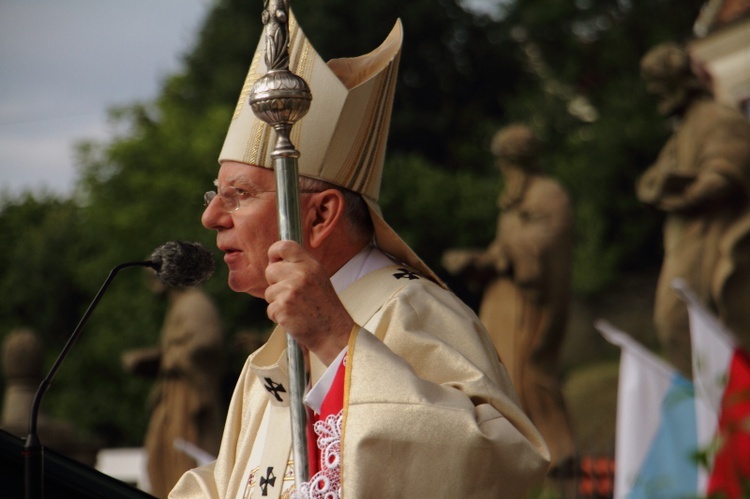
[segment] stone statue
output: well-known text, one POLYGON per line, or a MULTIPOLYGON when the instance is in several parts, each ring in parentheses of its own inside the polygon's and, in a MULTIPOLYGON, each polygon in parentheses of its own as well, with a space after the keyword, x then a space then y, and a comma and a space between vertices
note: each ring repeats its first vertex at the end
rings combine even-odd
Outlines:
POLYGON ((222 364, 222 330, 218 311, 212 300, 199 288, 167 288, 154 281, 157 293, 167 294, 168 306, 161 333, 160 347, 127 352, 122 356, 125 370, 144 376, 156 376, 157 380, 150 397, 152 412, 145 440, 148 462, 147 466, 150 484, 150 493, 164 499, 184 472, 200 464, 182 449, 195 448, 214 456, 218 453, 225 413, 221 394, 222 364))
MULTIPOLYGON (((29 431, 29 421, 33 399, 43 378, 44 345, 37 333, 29 328, 18 328, 9 332, 4 338, 2 348, 2 362, 5 386, 0 426, 8 432, 25 439, 29 431)), ((39 408, 37 423, 37 432, 42 444, 47 447, 83 463, 93 466, 98 448, 98 441, 78 439, 74 426, 69 422, 55 419, 46 415, 41 404, 39 408)))
POLYGON ((637 181, 636 190, 639 200, 667 213, 664 225, 664 260, 656 291, 654 320, 658 338, 669 361, 687 376, 691 374, 691 352, 687 310, 671 286, 674 279, 680 276, 746 347, 750 347, 750 246, 750 124, 737 110, 716 102, 698 77, 685 50, 677 44, 668 43, 654 47, 641 59, 641 72, 648 91, 657 97, 659 113, 673 119, 674 131, 655 161, 637 181))
POLYGON ((3 342, 3 370, 6 386, 4 395, 1 425, 8 431, 19 436, 27 436, 31 406, 37 389, 42 380, 43 345, 41 340, 33 330, 26 328, 18 328, 8 333, 3 342))
POLYGON ((542 173, 537 160, 538 147, 537 140, 531 129, 523 125, 511 125, 500 130, 494 137, 491 147, 496 163, 505 181, 499 200, 500 213, 496 238, 486 250, 451 250, 444 255, 443 265, 449 273, 484 291, 478 315, 487 328, 498 353, 509 372, 524 410, 543 435, 551 452, 551 470, 570 464, 575 451, 571 427, 563 399, 557 361, 566 328, 570 294, 573 241, 573 212, 569 196, 560 184, 542 173))

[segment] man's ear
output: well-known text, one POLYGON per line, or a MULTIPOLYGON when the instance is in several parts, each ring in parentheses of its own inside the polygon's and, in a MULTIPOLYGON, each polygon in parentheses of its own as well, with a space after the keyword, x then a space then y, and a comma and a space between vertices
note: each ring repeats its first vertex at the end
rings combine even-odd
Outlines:
POLYGON ((338 189, 328 189, 321 192, 312 194, 308 208, 305 214, 307 218, 307 222, 306 226, 309 227, 308 243, 311 248, 317 248, 325 241, 343 220, 345 207, 345 202, 343 194, 338 189))

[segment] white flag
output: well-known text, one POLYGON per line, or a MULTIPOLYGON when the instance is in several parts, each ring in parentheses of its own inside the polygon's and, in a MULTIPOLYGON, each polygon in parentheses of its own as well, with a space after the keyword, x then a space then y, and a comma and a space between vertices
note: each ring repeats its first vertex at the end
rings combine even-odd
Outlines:
POLYGON ((698 463, 694 455, 698 449, 694 403, 693 384, 666 362, 648 350, 631 337, 604 321, 597 321, 595 326, 609 342, 621 348, 618 388, 615 461, 615 498, 671 498, 696 497, 698 490, 698 463))

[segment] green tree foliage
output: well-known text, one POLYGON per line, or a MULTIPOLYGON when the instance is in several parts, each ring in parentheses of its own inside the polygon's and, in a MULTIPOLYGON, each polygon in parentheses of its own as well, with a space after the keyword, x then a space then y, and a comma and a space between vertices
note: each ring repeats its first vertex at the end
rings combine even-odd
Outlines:
MULTIPOLYGON (((504 2, 498 16, 472 14, 450 0, 403 2, 399 0, 324 1, 291 3, 304 30, 324 58, 358 55, 376 48, 400 16, 405 34, 381 203, 386 219, 438 273, 441 253, 449 247, 485 246, 494 235, 497 210, 495 202, 501 181, 487 149, 494 130, 515 120, 529 123, 543 139, 542 163, 569 188, 576 204, 578 235, 576 281, 579 292, 595 292, 638 261, 654 263, 657 252, 659 219, 634 200, 633 179, 651 162, 667 133, 643 89, 638 73, 638 58, 656 42, 687 37, 699 6, 695 0, 519 0, 504 2)), ((121 262, 146 259, 153 249, 167 240, 195 240, 213 249, 215 236, 200 225, 203 192, 210 189, 217 170, 216 159, 260 34, 262 1, 220 0, 214 3, 194 46, 185 55, 182 70, 166 79, 156 100, 111 110, 113 137, 105 142, 83 142, 78 149, 79 178, 74 198, 63 200, 40 194, 5 200, 0 211, 0 260, 4 265, 0 281, 0 321, 5 327, 32 326, 44 336, 51 352, 57 352, 111 269, 121 262)), ((95 312, 44 403, 51 414, 71 420, 110 445, 139 445, 145 430, 149 382, 123 373, 119 356, 128 349, 156 345, 165 305, 149 291, 145 271, 123 270, 95 312)), ((248 352, 236 343, 239 331, 267 332, 264 303, 228 291, 224 266, 219 261, 217 274, 204 286, 220 306, 227 338, 228 386, 248 352)))
POLYGON ((0 214, 0 258, 3 270, 0 286, 0 317, 5 328, 28 327, 35 330, 48 332, 50 340, 58 343, 67 337, 66 332, 77 321, 84 292, 74 269, 82 259, 87 248, 81 233, 81 210, 71 200, 63 200, 48 194, 33 196, 27 193, 17 199, 6 201, 0 214), (81 245, 71 245, 71 241, 80 241, 81 245))

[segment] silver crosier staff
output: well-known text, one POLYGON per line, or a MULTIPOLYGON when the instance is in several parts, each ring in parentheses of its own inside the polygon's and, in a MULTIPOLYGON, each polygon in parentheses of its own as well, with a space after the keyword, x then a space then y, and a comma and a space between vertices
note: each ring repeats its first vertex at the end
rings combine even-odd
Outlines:
MULTIPOLYGON (((289 71, 289 11, 288 0, 264 0, 262 19, 265 26, 265 61, 268 72, 255 82, 249 96, 249 102, 256 116, 273 127, 276 133, 276 143, 271 155, 276 178, 277 202, 280 239, 291 240, 302 244, 297 161, 300 155, 290 140, 291 129, 295 122, 304 116, 309 109, 312 95, 305 80, 289 71)), ((306 411, 303 401, 306 378, 304 357, 301 349, 287 331, 287 358, 289 371, 291 423, 292 428, 294 473, 296 489, 300 490, 302 482, 308 479, 308 463, 306 425, 306 411)))

